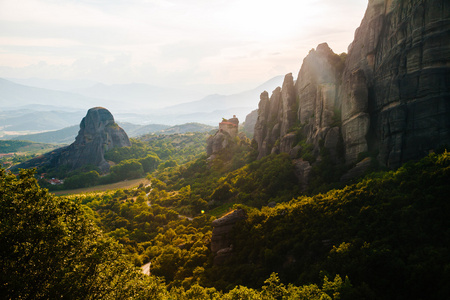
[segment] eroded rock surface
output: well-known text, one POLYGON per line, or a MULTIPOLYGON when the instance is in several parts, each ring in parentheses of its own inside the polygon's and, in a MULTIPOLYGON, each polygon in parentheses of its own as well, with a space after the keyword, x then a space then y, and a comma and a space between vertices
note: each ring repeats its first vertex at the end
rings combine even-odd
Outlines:
POLYGON ((104 158, 104 153, 110 149, 117 147, 122 147, 131 146, 130 140, 124 130, 115 123, 113 116, 108 110, 102 107, 96 107, 88 110, 87 114, 82 120, 80 124, 80 129, 74 143, 66 147, 61 148, 46 154, 41 157, 29 161, 18 167, 24 168, 39 167, 47 165, 51 167, 64 167, 71 171, 87 165, 92 165, 98 167, 104 173, 108 171, 110 166, 104 158))
POLYGON ((251 137, 253 136, 254 132, 255 125, 258 117, 258 110, 256 109, 251 112, 251 113, 247 115, 245 121, 243 125, 243 129, 245 133, 249 135, 251 137))
POLYGON ((233 143, 235 143, 235 139, 238 135, 239 120, 234 115, 233 118, 227 119, 229 120, 225 119, 219 123, 219 129, 214 135, 210 136, 207 140, 207 156, 210 157, 214 154, 218 153, 222 150, 226 148, 233 143))
POLYGON ((212 224, 213 229, 212 233, 211 242, 211 251, 216 255, 214 259, 214 264, 221 264, 228 257, 232 254, 233 246, 231 242, 231 233, 235 224, 240 221, 246 218, 246 214, 244 210, 238 209, 231 212, 220 218, 213 221, 212 224))
POLYGON ((377 160, 388 167, 396 167, 409 160, 421 157, 433 150, 450 143, 450 2, 443 0, 370 0, 367 10, 359 28, 355 31, 355 39, 349 47, 347 56, 334 54, 327 44, 321 44, 306 57, 294 85, 291 73, 287 75, 282 87, 274 90, 271 96, 266 92, 262 93, 255 127, 254 138, 258 146, 259 158, 272 153, 284 152, 292 154, 301 141, 313 146, 313 154, 318 156, 321 146, 329 150, 334 161, 343 160, 348 164, 356 163, 362 152, 378 153, 377 160), (341 152, 343 157, 338 157, 341 152))

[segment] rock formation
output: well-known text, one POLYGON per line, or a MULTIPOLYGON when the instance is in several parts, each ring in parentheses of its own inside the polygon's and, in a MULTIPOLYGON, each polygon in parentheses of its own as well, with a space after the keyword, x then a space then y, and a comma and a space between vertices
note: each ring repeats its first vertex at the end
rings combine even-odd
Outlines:
POLYGON ((231 233, 235 224, 240 221, 246 218, 246 214, 244 210, 238 209, 231 212, 220 218, 213 221, 212 224, 213 229, 212 233, 211 242, 211 251, 215 254, 214 261, 215 264, 221 264, 228 257, 232 254, 233 248, 231 241, 231 233))
POLYGON ((258 117, 258 110, 256 109, 254 110, 246 116, 245 122, 243 124, 243 130, 249 137, 253 137, 255 125, 258 117))
POLYGON ((75 170, 87 165, 92 165, 98 167, 103 174, 109 170, 109 165, 104 158, 104 153, 110 149, 117 147, 122 147, 131 146, 129 139, 124 130, 115 123, 113 116, 107 109, 100 107, 96 107, 88 110, 87 114, 82 120, 80 124, 80 129, 74 143, 66 147, 60 148, 41 157, 29 161, 19 166, 21 168, 26 168, 47 166, 52 167, 65 167, 69 170, 75 170))
POLYGON ((408 160, 418 158, 441 146, 450 144, 450 4, 445 0, 369 0, 369 5, 360 26, 355 33, 355 39, 349 47, 348 55, 337 55, 325 44, 321 44, 306 57, 294 85, 291 73, 287 75, 282 87, 274 90, 270 99, 267 92, 262 93, 255 127, 254 138, 258 146, 259 158, 272 153, 283 152, 290 153, 293 158, 302 151, 301 145, 307 144, 312 145, 314 155, 318 156, 320 149, 327 148, 335 161, 343 160, 348 164, 357 162, 360 154, 365 152, 374 153, 381 164, 390 167, 396 167, 408 160))
POLYGON ((216 135, 210 136, 207 140, 207 156, 209 157, 214 154, 219 152, 223 149, 227 148, 233 142, 234 138, 238 136, 239 120, 234 116, 230 119, 224 119, 219 125, 219 130, 214 134, 216 135))

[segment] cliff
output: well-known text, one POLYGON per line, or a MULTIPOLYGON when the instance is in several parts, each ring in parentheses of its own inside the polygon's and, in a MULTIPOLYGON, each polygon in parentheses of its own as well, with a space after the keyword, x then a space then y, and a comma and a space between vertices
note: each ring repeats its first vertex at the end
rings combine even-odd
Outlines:
POLYGON ((246 116, 245 122, 243 124, 243 130, 246 135, 251 138, 253 137, 255 125, 258 117, 258 110, 256 109, 254 110, 246 116))
POLYGON ((396 167, 408 160, 423 156, 431 150, 443 145, 450 145, 450 3, 445 0, 373 1, 369 1, 369 6, 360 27, 355 34, 355 39, 349 48, 349 55, 346 63, 341 98, 342 106, 343 134, 346 145, 346 160, 354 161, 358 152, 367 150, 379 152, 378 159, 387 166, 396 167), (361 128, 355 133, 356 124, 361 128))
POLYGON ((370 0, 364 18, 355 33, 355 39, 349 47, 348 55, 337 55, 325 44, 321 44, 304 59, 295 84, 291 74, 286 75, 283 86, 274 90, 270 98, 266 91, 261 94, 254 135, 260 158, 271 153, 287 152, 295 159, 305 154, 305 148, 319 159, 321 150, 326 149, 335 162, 356 163, 362 154, 370 153, 384 166, 397 167, 408 160, 418 158, 444 145, 450 145, 450 42, 450 4, 444 0, 370 0))
POLYGON ((223 121, 219 123, 219 129, 214 135, 210 136, 207 140, 207 156, 211 158, 211 155, 215 154, 228 147, 235 142, 234 139, 238 136, 239 120, 234 115, 233 118, 228 119, 223 119, 223 121))
POLYGON ((82 120, 80 124, 80 129, 74 143, 66 147, 60 148, 44 155, 26 162, 18 166, 20 168, 45 167, 44 166, 52 168, 59 167, 64 167, 70 170, 75 170, 87 165, 92 165, 98 167, 104 173, 109 170, 109 165, 104 158, 104 153, 110 149, 117 147, 122 147, 131 146, 129 139, 124 130, 115 123, 113 116, 107 109, 100 107, 96 107, 88 110, 87 114, 82 120))
POLYGON ((231 238, 233 229, 236 223, 246 218, 246 212, 242 209, 238 209, 231 212, 220 218, 213 221, 212 224, 213 229, 211 239, 211 250, 215 255, 214 260, 214 264, 223 264, 224 261, 232 255, 233 251, 232 239, 231 238))

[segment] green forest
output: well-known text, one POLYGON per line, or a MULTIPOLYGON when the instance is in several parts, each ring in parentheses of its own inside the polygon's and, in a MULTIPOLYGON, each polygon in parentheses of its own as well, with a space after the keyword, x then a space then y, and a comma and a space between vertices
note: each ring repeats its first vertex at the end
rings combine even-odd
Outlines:
POLYGON ((33 170, 22 170, 17 177, 1 169, 0 243, 1 293, 7 299, 52 299, 57 298, 82 299, 447 299, 450 294, 450 203, 450 153, 431 154, 419 161, 410 162, 395 170, 378 170, 351 184, 335 182, 338 167, 318 164, 314 172, 316 179, 306 191, 298 181, 291 158, 284 154, 272 154, 257 161, 254 145, 246 138, 238 139, 213 159, 208 159, 205 154, 205 143, 208 133, 194 133, 163 136, 148 135, 132 141, 132 147, 116 148, 106 154, 107 159, 115 163, 109 175, 101 177, 95 169, 89 167, 67 177, 64 185, 68 188, 142 177, 146 176, 152 183, 131 188, 56 197, 48 190, 33 170), (245 218, 235 224, 230 236, 234 251, 220 264, 214 263, 215 253, 211 251, 212 221, 235 209, 244 210, 245 218), (150 276, 143 274, 140 267, 151 262, 150 276))
POLYGON ((8 154, 10 155, 0 156, 0 165, 6 168, 11 166, 25 161, 37 156, 38 155, 49 151, 53 149, 57 148, 57 146, 51 144, 39 143, 29 141, 15 140, 0 140, 0 154, 8 154))
POLYGON ((45 174, 44 178, 39 182, 41 186, 53 190, 60 190, 80 188, 112 183, 132 179, 141 178, 154 171, 178 166, 194 159, 204 153, 205 149, 205 143, 208 133, 202 132, 197 132, 193 133, 175 134, 170 135, 162 134, 160 135, 148 134, 135 139, 131 138, 132 147, 114 148, 105 153, 105 159, 113 164, 109 172, 106 176, 102 176, 98 166, 87 165, 80 169, 74 170, 69 170, 64 166, 55 167, 51 166, 42 167, 37 170, 38 174, 45 174), (48 178, 55 178, 64 179, 64 184, 55 186, 48 183, 48 178))

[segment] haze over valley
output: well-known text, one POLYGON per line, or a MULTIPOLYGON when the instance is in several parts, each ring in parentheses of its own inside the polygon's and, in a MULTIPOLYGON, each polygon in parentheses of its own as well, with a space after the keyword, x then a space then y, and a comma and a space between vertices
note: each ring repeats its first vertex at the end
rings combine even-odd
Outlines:
POLYGON ((85 1, 81 2, 34 0, 26 4, 8 0, 0 2, 0 21, 4 24, 0 30, 0 111, 4 117, 0 129, 0 135, 6 136, 60 129, 78 124, 77 120, 91 107, 100 106, 108 108, 119 122, 173 125, 195 122, 216 126, 219 118, 236 115, 243 121, 247 114, 257 108, 260 93, 266 89, 269 93, 282 84, 284 74, 295 71, 292 66, 297 65, 312 47, 326 40, 339 51, 346 51, 367 5, 364 1, 351 0, 339 4, 334 1, 266 2, 260 3, 252 0, 204 3, 198 0, 190 4, 173 0, 124 2, 118 1, 100 3, 85 1), (14 117, 24 117, 20 125, 14 117), (334 18, 326 17, 332 12, 334 18))
POLYGON ((106 1, 0 0, 0 246, 0 294, 6 299, 113 299, 210 300, 254 299, 259 300, 450 299, 450 43, 450 2, 446 0, 303 0, 299 1, 213 0, 118 0, 106 1))

